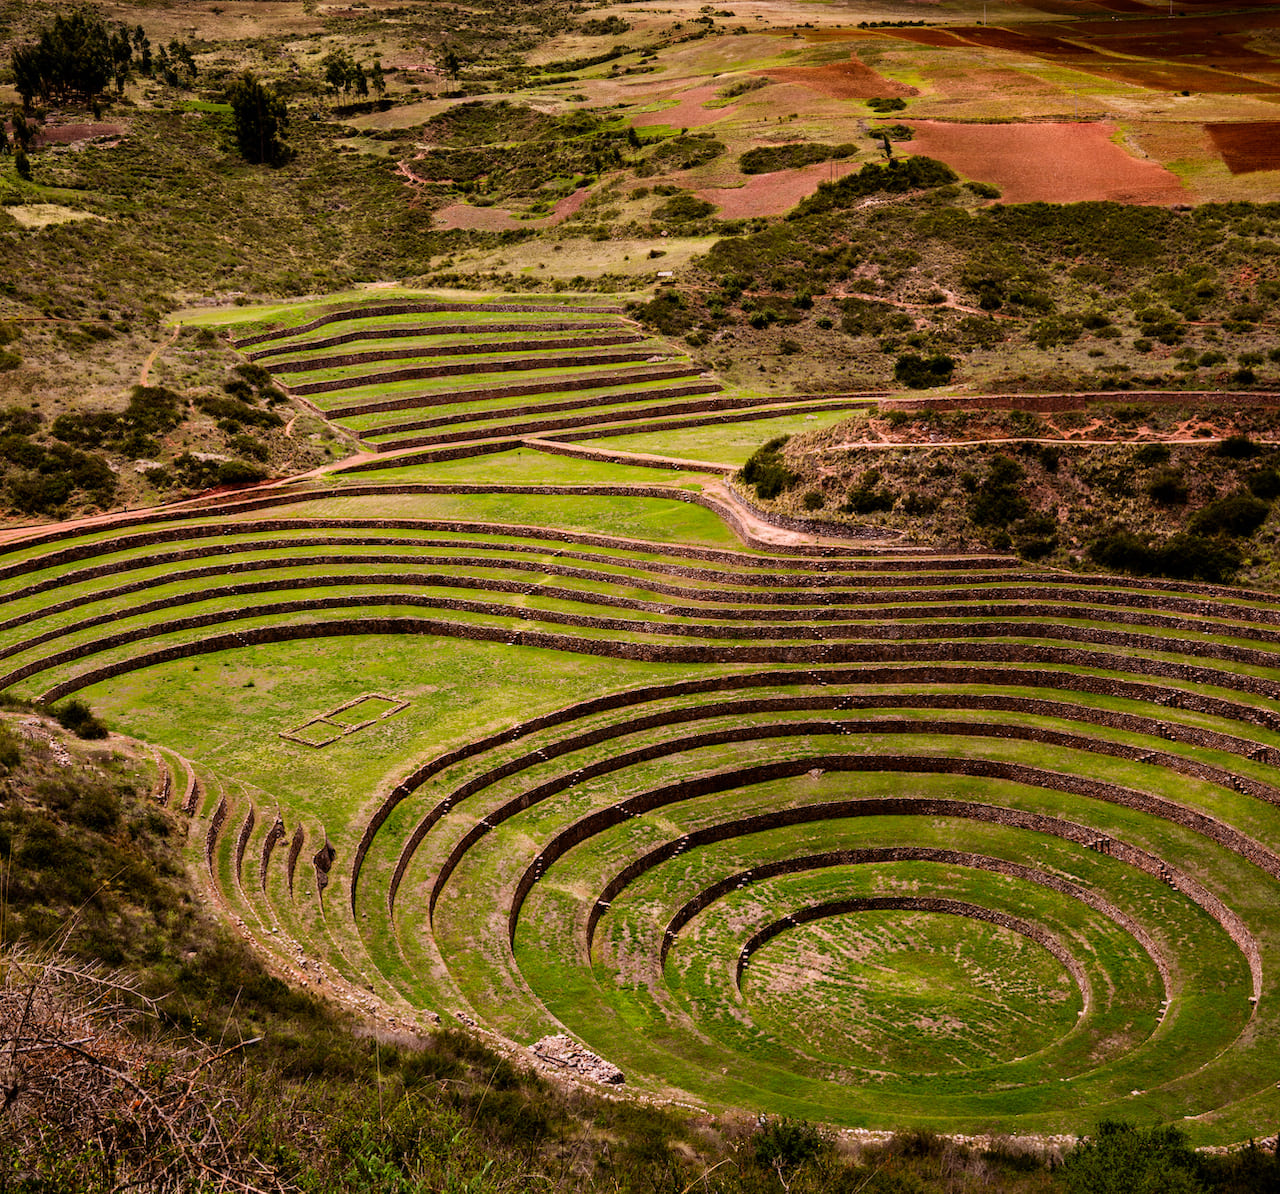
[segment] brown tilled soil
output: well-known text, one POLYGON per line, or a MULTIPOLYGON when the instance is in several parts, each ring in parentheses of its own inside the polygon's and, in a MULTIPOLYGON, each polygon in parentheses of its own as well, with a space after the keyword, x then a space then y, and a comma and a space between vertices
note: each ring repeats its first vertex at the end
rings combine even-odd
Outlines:
POLYGON ((783 214, 816 190, 821 182, 838 178, 861 168, 862 162, 847 160, 814 164, 809 166, 748 177, 744 186, 736 188, 704 188, 695 192, 699 197, 718 205, 720 218, 733 219, 783 214))
POLYGON ((914 87, 888 80, 854 56, 847 62, 815 67, 785 67, 752 72, 778 82, 799 84, 830 98, 843 99, 866 99, 878 97, 907 97, 919 94, 914 87))
POLYGON ((955 124, 937 121, 914 121, 913 151, 942 160, 966 177, 998 185, 1006 202, 1017 203, 1040 201, 1056 203, 1102 200, 1139 204, 1171 204, 1187 202, 1191 199, 1176 176, 1157 163, 1135 159, 1110 140, 1116 128, 1110 123, 955 124))
POLYGON ((632 119, 632 125, 639 127, 665 125, 678 128, 689 128, 700 127, 714 123, 736 114, 737 105, 708 109, 704 105, 717 98, 717 86, 708 85, 689 89, 678 94, 679 102, 675 107, 639 114, 632 119))
POLYGON ((76 123, 57 126, 45 126, 41 128, 37 137, 37 145, 60 144, 69 144, 98 137, 122 135, 126 130, 123 125, 102 123, 76 123))
POLYGON ((504 231, 553 227, 561 223, 579 210, 589 194, 589 189, 583 188, 558 201, 549 215, 538 218, 523 220, 518 219, 505 209, 476 207, 463 203, 455 203, 440 209, 436 214, 436 226, 445 229, 476 229, 488 231, 504 231))
POLYGON ((1205 128, 1232 175, 1269 170, 1280 170, 1280 121, 1260 121, 1262 122, 1218 123, 1207 124, 1205 128))

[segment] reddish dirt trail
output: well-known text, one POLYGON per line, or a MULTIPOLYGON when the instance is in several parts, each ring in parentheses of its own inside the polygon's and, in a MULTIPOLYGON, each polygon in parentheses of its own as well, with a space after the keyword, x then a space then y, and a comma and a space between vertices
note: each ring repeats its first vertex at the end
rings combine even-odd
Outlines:
POLYGON ((150 372, 157 358, 162 351, 176 342, 181 330, 181 324, 177 324, 173 329, 168 338, 154 349, 145 360, 139 375, 139 386, 148 386, 150 372))

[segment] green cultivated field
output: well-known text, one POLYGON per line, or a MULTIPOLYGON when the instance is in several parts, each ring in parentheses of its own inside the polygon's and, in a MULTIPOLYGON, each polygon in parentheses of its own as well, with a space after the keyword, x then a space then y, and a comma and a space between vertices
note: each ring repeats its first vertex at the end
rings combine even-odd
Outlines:
POLYGON ((560 456, 523 448, 225 496, 181 512, 7 543, 0 565, 10 598, 0 623, 1 682, 13 695, 55 701, 79 694, 115 728, 160 747, 174 772, 175 804, 191 795, 190 854, 260 944, 298 982, 352 983, 400 1012, 478 1023, 520 1045, 566 1030, 625 1071, 629 1087, 718 1108, 750 1107, 846 1125, 1058 1133, 1080 1131, 1103 1116, 1176 1120, 1200 1143, 1228 1142, 1266 1131, 1274 1118, 1280 893, 1280 716, 1280 602, 1262 593, 1051 572, 1000 556, 919 556, 882 544, 742 541, 712 509, 665 496, 707 497, 716 476, 560 456), (188 795, 183 758, 200 781, 188 795))

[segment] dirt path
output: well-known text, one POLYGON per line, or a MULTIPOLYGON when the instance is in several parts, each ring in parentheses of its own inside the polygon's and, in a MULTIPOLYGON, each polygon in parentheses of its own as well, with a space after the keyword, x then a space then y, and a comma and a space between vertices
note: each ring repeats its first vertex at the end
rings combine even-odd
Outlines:
POLYGON ((181 331, 181 324, 176 324, 168 338, 154 349, 147 357, 141 369, 139 377, 139 385, 144 387, 148 385, 150 372, 159 354, 166 348, 175 343, 181 331))

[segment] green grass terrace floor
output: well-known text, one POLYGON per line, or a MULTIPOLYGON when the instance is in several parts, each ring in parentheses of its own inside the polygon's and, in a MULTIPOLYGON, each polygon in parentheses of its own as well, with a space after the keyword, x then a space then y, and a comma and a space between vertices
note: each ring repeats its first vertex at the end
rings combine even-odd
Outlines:
MULTIPOLYGON (((868 405, 869 396, 780 396, 726 389, 680 346, 648 333, 608 301, 525 295, 482 299, 469 295, 394 291, 265 309, 256 316, 241 309, 223 314, 232 343, 249 359, 269 370, 288 391, 373 453, 452 447, 468 456, 535 436, 567 442, 660 432, 687 435, 707 430, 753 434, 752 425, 787 420, 799 427, 818 417, 839 418, 868 405)), ((201 323, 216 324, 217 313, 203 313, 201 323)))
POLYGON ((1074 1132, 1105 1116, 1179 1122, 1198 1143, 1232 1142, 1272 1130, 1280 1100, 1280 597, 1230 588, 1055 572, 1000 556, 928 556, 850 539, 761 541, 714 494, 714 474, 581 461, 524 450, 243 492, 90 526, 36 529, 0 543, 0 688, 49 703, 76 693, 119 730, 157 747, 171 772, 171 800, 190 811, 190 855, 224 904, 294 981, 354 991, 399 1013, 477 1024, 523 1046, 565 1030, 626 1072, 628 1087, 713 1107, 743 1107, 849 1125, 970 1132, 1074 1132))

